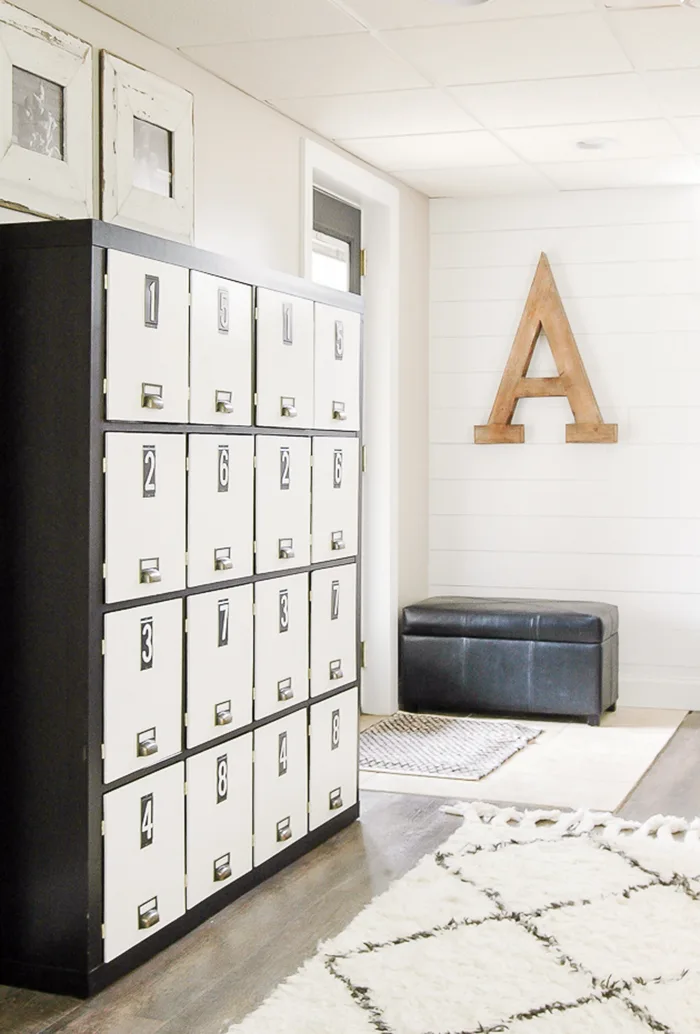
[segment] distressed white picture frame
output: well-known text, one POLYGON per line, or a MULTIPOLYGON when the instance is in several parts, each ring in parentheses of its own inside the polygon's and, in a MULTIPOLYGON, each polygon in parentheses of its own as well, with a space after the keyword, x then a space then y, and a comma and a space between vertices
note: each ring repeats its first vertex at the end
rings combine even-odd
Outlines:
POLYGON ((0 205, 49 217, 84 218, 93 215, 93 131, 92 50, 89 44, 65 33, 12 5, 0 0, 0 205), (58 84, 64 88, 64 159, 49 157, 13 142, 13 67, 17 67, 58 84))
POLYGON ((192 243, 194 226, 194 152, 193 97, 188 91, 103 51, 102 56, 102 154, 103 174, 102 217, 105 221, 147 232, 158 232, 186 243, 192 243), (146 120, 172 133, 172 192, 170 198, 134 186, 134 118, 146 120))

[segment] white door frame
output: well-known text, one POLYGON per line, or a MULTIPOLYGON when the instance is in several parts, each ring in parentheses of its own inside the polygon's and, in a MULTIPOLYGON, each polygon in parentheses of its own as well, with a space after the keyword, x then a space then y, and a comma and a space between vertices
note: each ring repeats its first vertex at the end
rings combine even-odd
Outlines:
POLYGON ((368 272, 363 285, 365 308, 364 339, 364 440, 368 447, 368 469, 364 476, 362 602, 363 638, 366 644, 366 667, 362 674, 362 711, 373 714, 392 714, 398 709, 398 467, 399 437, 398 406, 399 292, 399 190, 386 180, 319 143, 306 139, 302 141, 302 194, 301 275, 311 279, 313 216, 313 189, 317 186, 356 204, 362 209, 363 245, 368 254, 368 272))

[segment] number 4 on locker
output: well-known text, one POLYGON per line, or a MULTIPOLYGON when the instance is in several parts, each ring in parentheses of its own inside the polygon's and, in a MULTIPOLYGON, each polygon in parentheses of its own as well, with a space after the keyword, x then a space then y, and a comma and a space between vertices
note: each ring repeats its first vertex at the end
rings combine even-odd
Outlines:
POLYGON ((140 805, 140 842, 141 850, 152 845, 154 834, 154 801, 153 794, 149 794, 141 798, 140 805))

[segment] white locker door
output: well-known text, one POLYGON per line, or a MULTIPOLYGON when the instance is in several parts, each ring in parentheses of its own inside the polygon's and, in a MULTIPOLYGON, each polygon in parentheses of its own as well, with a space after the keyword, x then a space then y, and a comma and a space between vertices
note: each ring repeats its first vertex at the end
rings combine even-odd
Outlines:
POLYGON ((253 573, 253 437, 246 435, 188 435, 188 585, 194 586, 247 577, 253 573))
POLYGON ((309 827, 312 831, 356 803, 358 790, 358 734, 359 712, 357 687, 337 696, 313 705, 310 711, 310 810, 309 827))
POLYGON ((189 597, 187 601, 187 746, 194 747, 249 724, 253 715, 253 585, 245 585, 189 597))
POLYGON ((256 436, 256 572, 261 573, 309 566, 310 561, 311 472, 310 465, 310 439, 301 437, 256 436))
POLYGON ((357 675, 357 617, 356 564, 313 571, 311 577, 311 695, 316 696, 355 682, 357 675))
POLYGON ((253 773, 252 734, 248 734, 190 758, 187 762, 187 907, 191 908, 224 887, 228 886, 252 869, 252 817, 253 773))
POLYGON ((287 578, 282 578, 257 583, 255 590, 255 718, 260 719, 283 710, 309 697, 309 584, 307 575, 300 574, 287 578))
POLYGON ((190 419, 192 423, 238 425, 251 425, 252 418, 252 287, 194 271, 191 275, 190 346, 190 419))
POLYGON ((107 351, 107 393, 106 416, 110 420, 188 422, 189 270, 110 249, 107 261, 108 282, 106 331, 107 351))
POLYGON ((182 652, 183 612, 181 599, 107 614, 104 619, 104 782, 109 783, 119 778, 162 761, 180 751, 182 743, 182 652))
POLYGON ((254 863, 258 866, 307 834, 308 756, 308 722, 306 708, 287 717, 272 723, 255 732, 254 795, 254 863))
POLYGON ((185 435, 109 433, 105 435, 106 463, 105 531, 106 575, 105 598, 108 603, 179 590, 185 586, 185 435))
POLYGON ((312 545, 312 564, 357 555, 358 544, 359 443, 357 438, 315 437, 313 443, 312 545))
POLYGON ((107 963, 184 914, 185 905, 184 764, 179 763, 106 794, 104 800, 104 958, 107 963))
POLYGON ((258 426, 313 428, 314 388, 314 309, 312 301, 264 289, 257 289, 257 397, 256 422, 258 426))
POLYGON ((359 430, 360 422, 360 358, 361 318, 359 314, 317 303, 315 309, 315 428, 359 430))

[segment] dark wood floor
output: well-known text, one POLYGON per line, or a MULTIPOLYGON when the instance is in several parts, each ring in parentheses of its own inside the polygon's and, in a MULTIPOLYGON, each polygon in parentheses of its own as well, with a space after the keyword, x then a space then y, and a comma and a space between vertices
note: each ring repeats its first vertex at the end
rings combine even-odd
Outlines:
MULTIPOLYGON (((444 799, 381 793, 363 794, 362 820, 220 913, 205 925, 88 1003, 0 987, 0 1033, 14 1034, 221 1034, 255 1008, 280 981, 292 973, 314 952, 318 942, 341 931, 363 906, 445 839, 460 821, 439 811, 444 799)), ((688 716, 662 754, 619 809, 627 818, 642 819, 659 812, 691 818, 700 813, 700 712, 688 716)), ((547 806, 546 800, 531 805, 547 806)))

